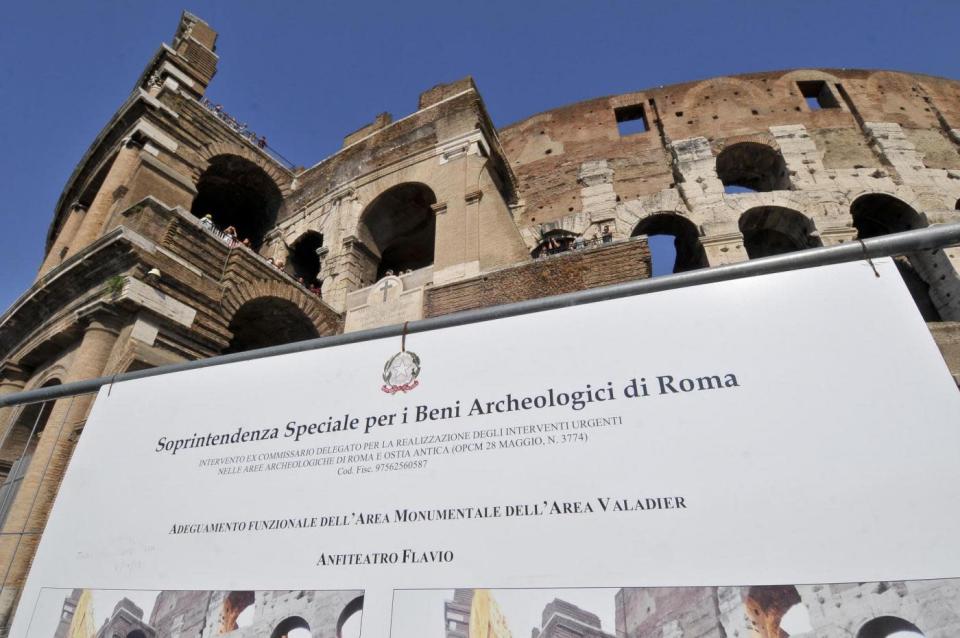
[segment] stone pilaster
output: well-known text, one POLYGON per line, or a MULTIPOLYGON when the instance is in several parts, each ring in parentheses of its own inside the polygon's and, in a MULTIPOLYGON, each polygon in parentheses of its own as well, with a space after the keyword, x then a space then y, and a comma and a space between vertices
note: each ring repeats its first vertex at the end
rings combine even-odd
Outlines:
POLYGON ((139 157, 140 147, 133 140, 127 139, 121 146, 116 157, 91 205, 71 242, 68 250, 70 254, 75 254, 99 237, 116 203, 121 198, 117 195, 128 186, 130 180, 140 161, 139 157))
POLYGON ((776 140, 789 173, 791 183, 798 188, 813 188, 819 183, 828 185, 829 181, 818 149, 803 125, 770 126, 769 130, 776 140))
POLYGON ((897 123, 879 122, 865 122, 864 126, 870 137, 871 142, 895 170, 904 184, 914 186, 928 184, 927 170, 924 165, 922 155, 918 153, 914 144, 907 139, 901 126, 897 123))
POLYGON ((700 240, 710 267, 718 266, 746 261, 749 258, 743 244, 743 235, 738 231, 731 232, 714 232, 701 237, 700 240))
POLYGON ((615 221, 616 213, 616 195, 613 184, 614 170, 609 167, 607 160, 594 160, 581 163, 578 175, 578 182, 581 187, 580 194, 583 214, 587 216, 592 224, 615 221))
POLYGON ((709 141, 701 136, 674 142, 669 145, 677 169, 682 177, 682 181, 677 185, 685 201, 694 209, 700 206, 709 206, 723 201, 724 191, 723 185, 716 173, 716 162, 709 141))
POLYGON ((70 254, 69 248, 85 217, 87 209, 78 203, 71 205, 70 211, 43 262, 38 273, 38 279, 57 266, 70 254))

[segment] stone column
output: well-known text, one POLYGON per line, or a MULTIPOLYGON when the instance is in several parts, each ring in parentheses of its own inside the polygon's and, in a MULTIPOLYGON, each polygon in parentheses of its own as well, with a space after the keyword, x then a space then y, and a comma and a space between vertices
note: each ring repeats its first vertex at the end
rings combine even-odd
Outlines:
POLYGON ((128 138, 122 144, 114 161, 92 203, 69 246, 69 253, 74 255, 99 237, 110 215, 117 200, 116 194, 121 187, 127 187, 132 176, 139 164, 140 145, 128 138))
POLYGON ((57 266, 70 254, 69 247, 85 217, 87 208, 75 202, 71 207, 67 218, 64 222, 41 266, 38 273, 37 280, 57 266), (68 249, 61 259, 60 255, 64 248, 68 249))
MULTIPOLYGON (((54 404, 29 466, 2 528, 3 535, 0 539, 0 571, 6 574, 0 594, 0 634, 6 634, 41 534, 73 449, 77 431, 85 422, 94 394, 58 399, 54 404)), ((120 318, 105 305, 97 304, 78 313, 77 319, 84 324, 83 336, 63 381, 70 382, 101 376, 119 334, 120 318)))

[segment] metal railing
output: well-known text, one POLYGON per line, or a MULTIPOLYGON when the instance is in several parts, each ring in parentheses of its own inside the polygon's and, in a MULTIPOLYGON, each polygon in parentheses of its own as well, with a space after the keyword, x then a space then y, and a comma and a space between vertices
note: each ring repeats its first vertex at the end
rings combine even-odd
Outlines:
POLYGON ((472 310, 395 325, 288 344, 58 385, 0 396, 0 407, 23 406, 7 415, 7 429, 0 438, 0 461, 6 474, 0 482, 0 527, 5 527, 0 536, 8 540, 9 558, 0 568, 2 590, 16 592, 23 575, 14 568, 20 554, 30 551, 43 530, 48 503, 40 495, 55 491, 62 472, 56 451, 75 440, 87 408, 76 403, 93 399, 89 395, 107 384, 248 360, 336 346, 493 320, 607 300, 773 273, 936 249, 960 243, 960 222, 823 248, 818 248, 723 266, 640 280, 549 297, 472 310), (39 475, 39 482, 27 489, 26 477, 35 465, 31 477, 39 475), (46 444, 36 442, 41 432, 49 432, 46 444))
POLYGON ((727 265, 633 281, 553 296, 470 310, 388 326, 285 344, 75 382, 0 396, 0 407, 47 400, 95 391, 107 384, 232 363, 374 340, 470 324, 630 296, 738 279, 760 275, 937 249, 960 244, 960 223, 952 223, 825 247, 815 248, 727 265))
POLYGON ((287 169, 294 169, 293 163, 268 144, 267 139, 264 135, 259 135, 249 128, 247 124, 240 121, 223 109, 222 105, 214 102, 204 97, 196 101, 211 113, 248 143, 258 148, 279 162, 287 169))

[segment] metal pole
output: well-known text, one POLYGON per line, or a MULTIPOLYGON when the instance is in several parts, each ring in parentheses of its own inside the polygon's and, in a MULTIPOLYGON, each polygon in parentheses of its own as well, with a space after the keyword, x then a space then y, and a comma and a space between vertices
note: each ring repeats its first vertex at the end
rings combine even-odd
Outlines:
MULTIPOLYGON (((960 243, 960 223, 951 223, 827 247, 810 249, 728 265, 639 280, 542 298, 470 310, 409 322, 406 330, 407 334, 417 333, 613 299, 780 272, 941 248, 960 243)), ((361 331, 325 337, 208 358, 4 395, 0 399, 0 407, 52 399, 96 391, 106 384, 292 353, 326 348, 402 335, 404 325, 398 324, 361 331)))

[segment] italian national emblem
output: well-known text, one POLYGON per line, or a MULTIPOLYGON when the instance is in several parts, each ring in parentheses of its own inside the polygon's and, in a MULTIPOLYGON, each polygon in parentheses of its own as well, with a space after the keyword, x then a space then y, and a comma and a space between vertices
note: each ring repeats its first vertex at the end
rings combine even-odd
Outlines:
POLYGON ((385 364, 382 377, 385 384, 380 388, 384 393, 393 394, 400 392, 405 393, 414 389, 419 385, 418 377, 420 373, 421 365, 420 360, 416 353, 406 350, 405 346, 406 332, 406 323, 404 329, 401 351, 390 357, 385 364))

